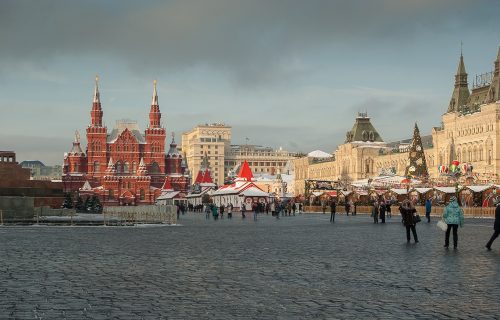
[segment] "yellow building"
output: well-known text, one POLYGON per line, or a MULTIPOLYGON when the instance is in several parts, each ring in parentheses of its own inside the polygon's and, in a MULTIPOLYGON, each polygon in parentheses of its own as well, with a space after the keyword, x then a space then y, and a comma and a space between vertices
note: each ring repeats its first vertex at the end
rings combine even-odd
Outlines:
MULTIPOLYGON (((500 47, 492 71, 477 77, 470 92, 463 56, 460 57, 451 98, 446 112, 442 117, 442 126, 433 128, 430 136, 422 136, 424 151, 430 177, 434 179, 439 178, 438 165, 449 165, 453 159, 473 165, 477 183, 498 183, 498 174, 500 167, 500 47)), ((371 123, 370 119, 366 113, 359 113, 352 129, 347 132, 344 144, 339 145, 332 156, 328 161, 312 156, 300 158, 293 161, 295 176, 295 194, 305 194, 304 180, 317 180, 342 181, 346 184, 350 181, 378 176, 382 172, 390 171, 399 175, 404 175, 409 158, 407 146, 411 140, 395 143, 385 143, 371 123)))
POLYGON ((253 172, 257 174, 275 174, 280 171, 283 171, 288 161, 295 158, 295 154, 282 149, 283 148, 276 149, 255 145, 231 145, 232 128, 222 123, 209 124, 199 125, 182 135, 182 151, 185 155, 188 167, 191 173, 195 175, 199 170, 206 153, 214 182, 218 185, 223 185, 225 177, 233 170, 246 160, 249 164, 253 172))
POLYGON ((224 181, 224 168, 225 152, 230 148, 231 134, 231 127, 221 123, 199 125, 189 131, 182 134, 182 151, 185 155, 188 167, 191 173, 196 175, 201 167, 204 156, 207 155, 208 160, 213 180, 218 185, 223 185, 224 181))

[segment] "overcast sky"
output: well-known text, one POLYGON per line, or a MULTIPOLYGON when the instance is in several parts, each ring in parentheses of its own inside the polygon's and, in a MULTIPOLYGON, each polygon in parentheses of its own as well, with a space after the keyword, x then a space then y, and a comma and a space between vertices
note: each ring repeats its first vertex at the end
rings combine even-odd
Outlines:
POLYGON ((500 1, 430 0, 351 0, 343 1, 263 0, 85 1, 45 1, 1 0, 0 8, 0 150, 16 150, 19 160, 38 159, 48 164, 62 163, 63 153, 70 150, 75 129, 83 136, 89 122, 95 74, 99 74, 102 105, 105 125, 112 129, 116 120, 125 118, 137 120, 142 130, 147 126, 153 79, 157 79, 163 124, 169 132, 174 131, 180 144, 180 134, 201 123, 224 122, 233 127, 233 143, 251 143, 305 152, 317 149, 331 152, 342 142, 358 111, 367 111, 383 140, 388 141, 411 137, 414 121, 418 123, 422 134, 429 134, 432 127, 440 124, 440 117, 446 110, 452 90, 462 40, 464 57, 470 84, 474 75, 492 70, 500 42, 500 1))

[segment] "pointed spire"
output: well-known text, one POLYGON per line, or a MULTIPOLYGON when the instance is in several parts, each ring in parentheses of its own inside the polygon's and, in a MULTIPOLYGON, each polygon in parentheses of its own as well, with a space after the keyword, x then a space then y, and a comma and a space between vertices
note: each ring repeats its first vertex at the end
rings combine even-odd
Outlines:
POLYGON ((137 172, 137 175, 143 176, 147 174, 147 168, 144 162, 144 158, 142 156, 141 158, 137 172))
POLYGON ((457 75, 461 75, 466 74, 465 66, 464 63, 463 56, 461 53, 459 64, 457 70, 457 75))
POLYGON ((79 144, 80 142, 80 135, 78 131, 79 130, 75 130, 75 138, 74 142, 79 144))
POLYGON ((98 75, 96 75, 95 80, 95 88, 93 102, 96 103, 100 103, 100 95, 98 86, 98 82, 99 78, 98 75))
POLYGON ((253 175, 251 170, 249 166, 247 161, 245 160, 242 165, 240 171, 237 178, 248 181, 252 181, 253 179, 253 175))
POLYGON ((152 101, 151 105, 158 105, 158 101, 157 88, 157 80, 154 80, 153 83, 154 88, 153 89, 153 94, 152 101))
POLYGON ((94 127, 102 127, 102 122, 103 112, 101 108, 100 96, 98 84, 99 77, 96 74, 95 81, 95 87, 93 100, 91 114, 91 125, 94 127))
POLYGON ((492 81, 487 95, 486 102, 492 102, 499 101, 500 99, 500 46, 499 48, 496 60, 494 62, 494 68, 492 81))
POLYGON ((110 157, 106 171, 107 174, 114 174, 116 172, 114 163, 112 157, 110 157))
POLYGON ((463 54, 461 53, 457 69, 457 72, 455 76, 455 80, 454 89, 450 101, 447 112, 459 112, 463 106, 467 105, 470 93, 468 88, 467 75, 464 62, 463 54))
POLYGON ((154 86, 153 91, 153 95, 150 109, 149 118, 150 122, 149 123, 149 128, 160 128, 161 122, 161 114, 158 102, 157 86, 156 88, 157 81, 155 79, 153 83, 154 86))

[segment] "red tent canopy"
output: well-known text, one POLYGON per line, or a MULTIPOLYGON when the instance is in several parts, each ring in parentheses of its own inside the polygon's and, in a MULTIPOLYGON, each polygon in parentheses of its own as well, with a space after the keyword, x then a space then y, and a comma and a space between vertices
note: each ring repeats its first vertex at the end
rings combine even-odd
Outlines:
POLYGON ((246 180, 247 181, 252 181, 253 179, 253 175, 251 170, 249 166, 247 161, 245 160, 242 165, 240 171, 238 175, 238 178, 241 178, 246 180))
POLYGON ((210 171, 208 170, 206 170, 204 175, 203 176, 202 183, 213 183, 213 181, 210 175, 210 171))
POLYGON ((198 174, 195 180, 195 184, 198 183, 202 183, 203 179, 203 174, 201 170, 198 173, 198 174))

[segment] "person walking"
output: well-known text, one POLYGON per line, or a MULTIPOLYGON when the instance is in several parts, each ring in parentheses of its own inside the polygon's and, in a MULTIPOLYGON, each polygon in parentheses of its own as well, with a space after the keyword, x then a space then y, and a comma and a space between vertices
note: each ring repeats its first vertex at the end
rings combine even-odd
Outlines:
POLYGON ((381 223, 385 223, 386 213, 386 204, 383 200, 380 203, 379 208, 380 220, 381 218, 381 223))
POLYGON ((299 209, 298 207, 299 213, 300 214, 302 214, 303 206, 303 204, 301 203, 299 203, 299 209))
POLYGON ((295 215, 295 214, 297 207, 294 201, 292 205, 292 211, 294 217, 295 215))
POLYGON ((214 220, 218 220, 219 215, 218 210, 218 206, 214 204, 212 207, 212 211, 214 220))
POLYGON ((333 198, 330 204, 331 213, 330 222, 333 223, 335 222, 336 207, 336 203, 334 199, 333 198))
POLYGON ((325 214, 326 212, 326 201, 323 201, 322 204, 322 213, 325 214))
POLYGON ((432 205, 432 201, 430 197, 426 200, 425 205, 425 206, 427 222, 430 223, 430 216, 432 205))
POLYGON ((346 198, 345 203, 345 212, 347 217, 349 214, 350 209, 350 205, 348 201, 347 200, 346 198))
POLYGON ((210 217, 211 210, 209 206, 210 205, 203 205, 205 209, 206 217, 207 221, 210 217))
POLYGON ((486 245, 486 247, 489 251, 491 250, 491 246, 495 239, 499 236, 500 232, 500 196, 496 198, 495 220, 494 223, 494 232, 492 236, 486 245))
POLYGON ((176 205, 177 213, 177 220, 179 220, 180 216, 180 210, 181 212, 180 205, 178 204, 176 205))
POLYGON ((464 215, 463 210, 458 204, 456 196, 451 196, 449 204, 445 208, 443 214, 443 218, 444 222, 448 225, 445 235, 445 243, 444 247, 448 249, 449 245, 450 232, 453 228, 453 240, 454 248, 457 249, 458 237, 458 226, 463 227, 464 221, 464 215))
POLYGON ((404 200, 399 209, 403 220, 403 223, 406 228, 406 232, 407 242, 409 243, 411 239, 410 236, 410 229, 412 232, 415 243, 419 243, 418 238, 416 231, 416 221, 415 216, 416 210, 410 200, 406 199, 407 200, 404 200))
POLYGON ((371 216, 373 217, 374 221, 373 223, 376 224, 378 224, 378 220, 379 210, 378 203, 375 199, 373 202, 372 208, 372 212, 371 216))
POLYGON ((356 215, 356 207, 351 199, 350 201, 349 199, 349 204, 350 210, 354 210, 352 211, 352 215, 356 215))
POLYGON ((232 219, 232 213, 233 207, 232 203, 228 203, 227 206, 227 211, 228 219, 232 219))
POLYGON ((224 210, 225 208, 223 204, 221 204, 220 207, 219 212, 220 210, 220 216, 222 220, 224 215, 224 210))

